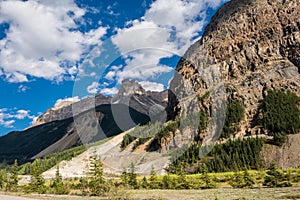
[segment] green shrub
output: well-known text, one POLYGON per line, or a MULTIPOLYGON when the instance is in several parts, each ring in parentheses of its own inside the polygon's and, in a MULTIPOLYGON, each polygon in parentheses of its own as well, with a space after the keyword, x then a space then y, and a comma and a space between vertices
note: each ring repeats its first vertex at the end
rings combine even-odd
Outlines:
POLYGON ((269 187, 288 187, 292 186, 292 184, 289 179, 288 175, 283 173, 282 171, 277 168, 274 162, 272 162, 270 167, 266 174, 265 179, 263 185, 269 187))
POLYGON ((138 138, 134 136, 133 136, 130 134, 126 134, 123 138, 122 142, 121 143, 121 149, 123 149, 123 150, 130 144, 135 140, 138 138))

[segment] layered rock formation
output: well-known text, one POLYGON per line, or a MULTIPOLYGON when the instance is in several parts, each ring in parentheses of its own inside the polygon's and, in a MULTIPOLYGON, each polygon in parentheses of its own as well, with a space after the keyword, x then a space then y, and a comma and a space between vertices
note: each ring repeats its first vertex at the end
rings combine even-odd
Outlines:
POLYGON ((192 46, 188 50, 177 66, 175 76, 170 86, 168 112, 169 118, 173 119, 184 116, 188 113, 197 111, 199 108, 197 97, 203 96, 208 90, 211 94, 208 103, 209 113, 221 121, 224 119, 217 109, 222 108, 221 104, 215 103, 224 96, 240 100, 245 105, 245 116, 239 126, 240 132, 235 136, 244 136, 246 133, 251 134, 264 134, 267 132, 258 126, 257 121, 260 115, 259 105, 267 91, 271 89, 277 89, 290 90, 300 96, 300 80, 299 76, 300 68, 300 13, 299 0, 233 0, 223 6, 212 19, 211 23, 206 28, 203 37, 192 46))

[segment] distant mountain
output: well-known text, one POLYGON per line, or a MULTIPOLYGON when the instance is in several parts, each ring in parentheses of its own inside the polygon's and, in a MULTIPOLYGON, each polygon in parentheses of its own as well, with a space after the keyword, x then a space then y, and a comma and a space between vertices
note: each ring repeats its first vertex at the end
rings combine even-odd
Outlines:
POLYGON ((113 136, 131 128, 137 124, 144 124, 150 120, 152 107, 158 108, 158 113, 163 112, 166 105, 167 95, 166 91, 158 93, 156 92, 145 91, 136 81, 125 80, 122 84, 120 91, 114 98, 96 94, 95 98, 90 97, 74 103, 67 102, 62 104, 57 107, 51 108, 39 117, 36 124, 32 127, 30 127, 23 131, 16 131, 0 137, 0 162, 4 161, 11 163, 14 159, 18 159, 21 163, 31 159, 41 157, 55 152, 62 151, 80 145, 96 141, 104 138, 113 136), (115 118, 122 119, 122 122, 114 120, 115 118))

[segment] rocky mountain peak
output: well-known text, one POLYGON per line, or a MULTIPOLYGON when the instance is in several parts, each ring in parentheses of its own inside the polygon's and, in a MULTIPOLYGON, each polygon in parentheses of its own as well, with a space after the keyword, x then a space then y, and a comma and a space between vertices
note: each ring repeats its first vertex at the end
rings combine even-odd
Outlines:
POLYGON ((118 103, 125 104, 132 107, 140 112, 145 114, 149 114, 150 107, 156 104, 162 105, 162 110, 166 106, 167 98, 167 91, 160 92, 156 92, 146 91, 137 81, 133 80, 125 79, 122 83, 121 87, 119 91, 114 97, 106 96, 98 94, 93 97, 84 98, 77 102, 67 101, 61 102, 60 104, 50 108, 44 113, 38 117, 34 126, 57 120, 61 120, 73 117, 75 107, 75 112, 78 114, 87 110, 91 109, 92 105, 98 106, 104 104, 111 104, 118 103))
POLYGON ((300 13, 299 0, 231 0, 220 9, 212 19, 211 23, 206 28, 203 36, 200 40, 190 47, 179 63, 177 67, 175 76, 170 85, 170 89, 168 110, 169 118, 175 118, 197 110, 197 97, 201 96, 208 91, 214 90, 214 87, 222 87, 227 96, 240 100, 245 105, 245 116, 241 123, 239 128, 241 136, 245 134, 246 130, 251 130, 251 134, 262 133, 256 122, 259 115, 259 109, 260 103, 268 90, 277 89, 288 90, 300 95, 300 80, 299 76, 300 68, 300 13))
POLYGON ((129 96, 135 94, 145 94, 146 92, 144 88, 136 81, 134 80, 126 79, 122 81, 122 84, 120 89, 117 95, 118 96, 122 96, 124 97, 129 96))

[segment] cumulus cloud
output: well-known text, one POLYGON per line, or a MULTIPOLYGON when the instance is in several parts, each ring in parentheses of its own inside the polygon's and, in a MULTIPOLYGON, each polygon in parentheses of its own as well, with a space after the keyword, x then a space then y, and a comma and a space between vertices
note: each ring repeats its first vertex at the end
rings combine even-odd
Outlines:
POLYGON ((99 91, 100 84, 97 82, 93 82, 92 84, 87 87, 86 91, 90 94, 97 94, 99 91))
POLYGON ((100 44, 100 38, 104 36, 106 32, 107 27, 100 27, 94 30, 84 33, 77 30, 78 26, 76 22, 80 20, 85 13, 85 10, 81 9, 71 0, 54 1, 46 0, 40 1, 36 0, 28 1, 20 1, 8 0, 0 2, 0 23, 9 23, 9 28, 6 32, 6 37, 0 40, 0 66, 3 70, 6 80, 10 82, 27 82, 29 76, 42 78, 50 80, 62 81, 66 75, 72 75, 77 71, 74 68, 83 54, 89 50, 91 45, 100 44))
POLYGON ((0 111, 0 126, 2 126, 6 128, 13 128, 16 121, 16 120, 20 120, 29 119, 33 120, 36 116, 32 115, 30 115, 30 111, 28 110, 22 110, 24 109, 17 110, 13 110, 5 108, 1 108, 0 111))
POLYGON ((152 80, 159 75, 170 72, 173 68, 159 64, 161 59, 170 57, 174 55, 182 56, 189 46, 199 39, 201 34, 208 19, 207 12, 208 8, 216 9, 220 5, 229 0, 205 0, 201 1, 195 0, 155 0, 150 6, 150 7, 142 18, 127 22, 125 28, 117 29, 117 34, 112 37, 112 41, 120 51, 126 63, 122 68, 122 70, 112 70, 106 74, 108 80, 114 78, 119 83, 126 78, 138 79, 143 81, 152 80))
POLYGON ((100 90, 100 93, 106 95, 113 95, 118 93, 118 89, 114 87, 112 88, 105 88, 100 90))
POLYGON ((33 117, 29 115, 29 111, 27 110, 18 110, 16 114, 15 113, 13 117, 17 119, 23 119, 27 117, 31 118, 33 117))
POLYGON ((57 106, 64 102, 76 102, 80 101, 80 98, 77 96, 73 96, 75 97, 69 97, 57 99, 54 105, 55 108, 57 106))

